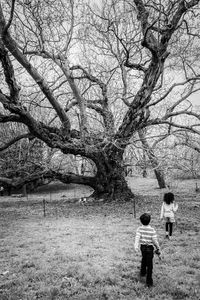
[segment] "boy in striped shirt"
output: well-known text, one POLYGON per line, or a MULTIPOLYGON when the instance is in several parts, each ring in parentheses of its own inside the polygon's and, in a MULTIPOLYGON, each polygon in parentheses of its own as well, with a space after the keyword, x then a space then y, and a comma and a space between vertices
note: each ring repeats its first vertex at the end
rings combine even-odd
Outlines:
POLYGON ((153 284, 152 273, 153 267, 153 263, 154 247, 154 245, 156 249, 158 254, 160 254, 160 249, 159 244, 157 238, 156 230, 149 225, 151 218, 150 214, 146 213, 145 213, 140 216, 140 220, 142 224, 142 226, 138 227, 136 233, 135 239, 135 243, 134 247, 136 252, 139 252, 139 246, 142 254, 142 257, 140 273, 141 276, 146 276, 146 283, 148 287, 152 286, 153 284))

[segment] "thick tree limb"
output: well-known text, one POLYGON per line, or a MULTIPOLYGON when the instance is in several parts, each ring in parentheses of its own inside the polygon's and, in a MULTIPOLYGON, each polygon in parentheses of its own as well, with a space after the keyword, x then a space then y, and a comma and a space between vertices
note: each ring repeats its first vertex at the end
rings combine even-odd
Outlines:
MULTIPOLYGON (((22 121, 20 117, 20 116, 13 114, 8 115, 4 115, 0 113, 0 123, 16 122, 20 122, 22 121)), ((1 93, 0 95, 0 103, 1 101, 1 93)))
POLYGON ((8 30, 11 25, 13 18, 14 12, 15 0, 10 1, 12 2, 11 5, 11 9, 10 16, 8 22, 5 26, 3 33, 3 35, 6 35, 8 30))
POLYGON ((4 46, 2 42, 2 40, 0 40, 0 60, 2 64, 3 69, 6 81, 10 91, 10 101, 14 102, 12 103, 17 103, 19 99, 19 95, 20 87, 18 86, 15 78, 13 66, 8 55, 7 51, 4 46))
POLYGON ((132 102, 130 108, 129 108, 117 133, 116 134, 116 138, 129 137, 133 134, 133 132, 145 126, 145 122, 147 122, 149 114, 144 113, 144 107, 147 107, 147 113, 148 111, 148 103, 150 102, 153 91, 159 78, 163 71, 164 67, 164 63, 166 59, 169 54, 167 51, 168 43, 173 34, 177 27, 178 23, 182 16, 187 10, 187 9, 192 7, 199 3, 199 0, 190 1, 186 9, 185 5, 185 1, 181 1, 172 19, 172 23, 170 27, 162 35, 162 37, 159 43, 155 38, 151 31, 151 27, 148 22, 148 16, 149 14, 142 0, 134 0, 136 6, 138 11, 138 19, 140 20, 145 40, 142 45, 150 50, 152 54, 152 58, 148 68, 145 73, 145 76, 142 83, 141 87, 132 102))
POLYGON ((36 181, 40 179, 44 180, 45 179, 49 179, 53 180, 57 179, 66 184, 68 183, 72 183, 88 185, 92 187, 95 187, 95 177, 79 176, 81 175, 71 174, 65 174, 52 170, 45 170, 32 174, 28 175, 24 178, 15 178, 11 179, 6 177, 0 177, 0 183, 3 183, 16 188, 20 188, 26 184, 36 181))
POLYGON ((27 71, 35 81, 38 85, 49 101, 57 113, 62 123, 65 123, 68 130, 70 130, 70 123, 68 118, 64 110, 59 104, 53 95, 47 84, 44 79, 30 63, 20 50, 16 42, 12 38, 9 33, 8 31, 6 35, 5 36, 4 31, 6 25, 1 5, 0 6, 0 34, 6 47, 10 52, 16 59, 27 71))
POLYGON ((145 6, 142 0, 134 0, 136 6, 138 11, 138 20, 140 20, 142 28, 143 34, 144 39, 143 40, 142 45, 150 50, 153 56, 157 56, 158 48, 158 44, 154 36, 151 31, 153 24, 151 25, 149 24, 148 19, 149 14, 145 7, 145 6))

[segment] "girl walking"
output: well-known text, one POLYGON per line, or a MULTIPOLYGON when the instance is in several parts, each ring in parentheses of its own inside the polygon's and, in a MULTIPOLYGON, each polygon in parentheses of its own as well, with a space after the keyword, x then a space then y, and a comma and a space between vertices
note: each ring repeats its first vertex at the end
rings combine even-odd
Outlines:
POLYGON ((176 212, 178 208, 178 204, 174 203, 174 194, 170 192, 166 193, 164 195, 163 203, 161 207, 161 213, 160 217, 161 221, 164 217, 166 223, 165 224, 166 234, 166 238, 168 238, 168 240, 171 235, 172 237, 173 227, 173 223, 175 223, 175 212, 176 212))

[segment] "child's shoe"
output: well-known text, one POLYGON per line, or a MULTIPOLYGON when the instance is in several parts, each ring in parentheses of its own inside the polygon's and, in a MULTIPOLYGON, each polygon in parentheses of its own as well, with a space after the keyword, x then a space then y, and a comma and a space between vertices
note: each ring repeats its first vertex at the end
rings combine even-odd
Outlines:
POLYGON ((151 281, 146 282, 148 288, 151 288, 153 285, 153 280, 149 280, 151 281))
POLYGON ((141 274, 140 272, 139 277, 140 282, 145 283, 146 279, 146 274, 141 274))

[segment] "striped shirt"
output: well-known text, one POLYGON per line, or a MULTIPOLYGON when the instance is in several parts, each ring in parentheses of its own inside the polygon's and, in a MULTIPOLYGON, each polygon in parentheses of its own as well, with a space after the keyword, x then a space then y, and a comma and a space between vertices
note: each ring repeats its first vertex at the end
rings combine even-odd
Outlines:
POLYGON ((156 231, 149 225, 145 226, 143 225, 139 227, 138 226, 136 233, 135 239, 135 243, 134 247, 136 251, 139 249, 139 245, 152 245, 156 247, 156 249, 159 249, 159 243, 158 243, 156 231))

